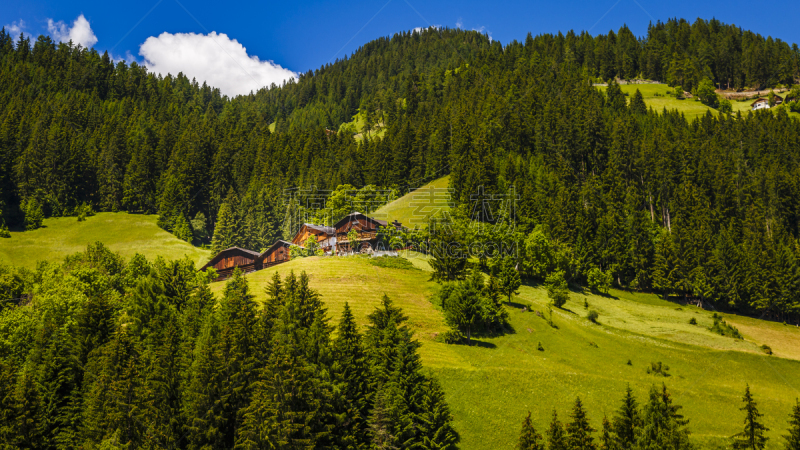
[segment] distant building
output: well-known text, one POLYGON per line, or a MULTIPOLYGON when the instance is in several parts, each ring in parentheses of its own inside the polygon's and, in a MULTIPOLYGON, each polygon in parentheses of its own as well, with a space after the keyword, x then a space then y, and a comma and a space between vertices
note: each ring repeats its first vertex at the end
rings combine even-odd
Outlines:
POLYGON ((333 227, 307 223, 302 225, 291 241, 279 240, 261 253, 237 247, 222 250, 200 269, 214 268, 218 275, 215 281, 224 280, 230 278, 236 268, 247 273, 267 268, 291 260, 291 246, 303 247, 310 237, 316 240, 320 248, 328 254, 332 254, 334 249, 338 252, 371 252, 378 247, 379 235, 379 228, 391 226, 398 230, 403 230, 402 225, 396 220, 390 224, 385 221, 372 218, 358 212, 354 212, 339 220, 333 227), (356 230, 358 238, 353 242, 349 242, 348 232, 356 230))
MULTIPOLYGON (((770 107, 768 98, 761 97, 755 100, 751 105, 751 110, 755 111, 761 109, 769 109, 770 107)), ((772 106, 777 106, 783 103, 783 98, 775 94, 774 97, 774 105, 772 106)))
POLYGON ((229 278, 237 267, 242 271, 247 273, 262 269, 260 253, 253 251, 237 247, 231 247, 220 252, 207 263, 200 268, 201 271, 210 268, 214 268, 217 272, 217 277, 214 281, 224 280, 229 278))

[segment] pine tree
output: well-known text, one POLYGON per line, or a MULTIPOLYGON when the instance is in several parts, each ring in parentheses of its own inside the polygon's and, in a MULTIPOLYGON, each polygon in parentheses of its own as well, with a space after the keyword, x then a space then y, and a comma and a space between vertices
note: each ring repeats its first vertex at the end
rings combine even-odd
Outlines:
POLYGON ((687 450, 693 448, 688 439, 689 432, 685 428, 687 421, 678 412, 681 406, 674 405, 665 385, 662 384, 661 391, 654 386, 650 389, 648 402, 643 406, 642 424, 637 433, 636 448, 669 448, 679 450, 687 450))
POLYGON ((793 407, 790 416, 788 434, 783 437, 786 441, 785 446, 786 450, 800 450, 800 400, 796 399, 796 403, 793 407))
POLYGON ((635 446, 637 430, 640 425, 641 420, 637 402, 628 384, 622 403, 612 419, 612 428, 616 443, 621 449, 629 449, 635 446))
POLYGON ((742 449, 759 450, 765 448, 768 437, 764 436, 764 433, 769 430, 761 423, 760 419, 762 415, 757 408, 757 404, 753 398, 748 384, 743 397, 744 406, 740 409, 746 413, 744 430, 740 433, 734 436, 733 445, 734 449, 742 449))
POLYGON ((519 450, 544 450, 544 446, 542 442, 540 442, 542 439, 541 435, 537 433, 532 424, 530 411, 523 422, 522 428, 516 448, 519 450))
POLYGON ((647 114, 647 108, 642 95, 639 89, 637 89, 628 107, 632 113, 637 114, 647 114))
POLYGON ((211 249, 214 254, 220 251, 237 245, 239 240, 237 217, 231 207, 227 202, 222 204, 217 215, 217 219, 212 240, 211 249))
POLYGON ((612 450, 617 448, 613 433, 611 422, 610 422, 605 415, 602 422, 602 426, 600 442, 601 443, 600 448, 602 450, 612 450))
POLYGON ((29 231, 37 229, 41 227, 44 217, 41 206, 38 201, 34 197, 27 202, 25 210, 25 229, 29 231))
POLYGON ((571 415, 571 421, 566 425, 567 439, 570 450, 591 450, 595 449, 594 439, 591 435, 595 430, 590 425, 580 398, 576 398, 571 415))
POLYGON ((338 328, 337 337, 333 344, 334 358, 333 372, 336 379, 340 384, 342 393, 341 404, 339 409, 345 418, 344 427, 347 431, 339 431, 338 435, 343 437, 339 439, 338 445, 344 448, 350 446, 356 449, 367 440, 367 419, 371 402, 368 376, 369 372, 367 359, 362 342, 362 338, 357 329, 354 317, 348 303, 346 302, 338 328))
POLYGON ((558 419, 556 411, 554 409, 552 419, 549 427, 547 433, 548 450, 566 450, 570 449, 569 443, 562 424, 558 419))
POLYGON ((435 379, 429 379, 423 387, 424 392, 417 419, 419 426, 419 436, 420 448, 426 450, 454 450, 460 438, 452 424, 453 418, 446 402, 444 392, 435 379))
POLYGON ((512 296, 518 294, 517 290, 521 285, 521 279, 519 273, 514 266, 514 261, 510 258, 504 258, 502 262, 501 269, 499 276, 501 290, 507 297, 509 303, 512 296))

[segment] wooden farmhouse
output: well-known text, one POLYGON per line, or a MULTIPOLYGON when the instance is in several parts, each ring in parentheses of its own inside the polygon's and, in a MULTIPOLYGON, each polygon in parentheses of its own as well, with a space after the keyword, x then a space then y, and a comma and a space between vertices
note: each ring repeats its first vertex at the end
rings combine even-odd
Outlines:
MULTIPOLYGON (((359 212, 354 212, 340 220, 332 227, 306 223, 302 225, 291 241, 279 240, 261 253, 237 247, 233 247, 222 251, 201 268, 201 271, 211 267, 215 269, 218 275, 215 281, 229 279, 237 266, 244 274, 273 266, 291 260, 291 246, 297 246, 303 248, 310 237, 314 238, 320 247, 328 254, 332 254, 335 248, 336 253, 363 252, 369 252, 378 248, 379 236, 379 227, 386 227, 388 222, 369 217, 359 212), (349 242, 348 233, 355 229, 358 237, 353 243, 349 242)), ((391 224, 397 229, 402 229, 402 225, 396 221, 391 224)))
MULTIPOLYGON (((751 109, 754 111, 761 109, 769 109, 770 107, 768 98, 761 97, 757 99, 751 103, 751 109)), ((777 106, 783 103, 783 98, 778 95, 774 95, 774 106, 777 106)))
POLYGON ((267 268, 283 262, 291 260, 290 251, 291 243, 283 240, 279 240, 263 252, 260 257, 262 264, 262 268, 267 268))
POLYGON ((325 252, 329 252, 336 244, 336 236, 333 227, 313 224, 305 223, 295 235, 292 240, 292 245, 304 246, 309 236, 314 236, 316 239, 318 244, 325 252))
POLYGON ((247 273, 262 269, 260 253, 253 251, 237 247, 231 247, 220 252, 200 269, 202 271, 212 266, 217 272, 217 277, 214 281, 224 280, 230 278, 235 268, 247 273))
POLYGON ((334 226, 338 252, 358 252, 376 248, 378 240, 378 231, 379 227, 387 227, 387 221, 371 218, 359 212, 354 212, 338 221, 334 226), (348 233, 352 230, 356 230, 358 237, 357 242, 350 243, 348 233))

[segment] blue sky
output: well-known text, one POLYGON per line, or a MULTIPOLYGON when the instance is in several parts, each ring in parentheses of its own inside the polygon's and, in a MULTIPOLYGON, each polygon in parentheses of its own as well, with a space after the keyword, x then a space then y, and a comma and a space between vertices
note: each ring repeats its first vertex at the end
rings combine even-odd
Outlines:
MULTIPOLYGON (((693 21, 697 17, 717 19, 790 42, 800 42, 800 27, 796 24, 800 13, 800 1, 761 4, 737 0, 709 3, 682 0, 672 1, 635 0, 502 2, 393 0, 334 2, 327 1, 293 2, 221 2, 181 0, 102 1, 96 0, 66 1, 27 0, 3 2, 0 6, 0 25, 20 27, 27 34, 68 34, 79 16, 84 16, 96 41, 94 47, 101 51, 107 50, 115 56, 145 61, 142 44, 152 37, 147 49, 154 60, 152 66, 160 64, 161 70, 176 70, 184 63, 186 74, 215 78, 205 73, 203 65, 224 60, 256 84, 261 80, 257 66, 270 60, 280 67, 296 72, 307 71, 351 52, 370 40, 399 31, 432 25, 482 30, 503 43, 524 39, 529 31, 535 34, 570 30, 588 30, 594 34, 615 30, 625 23, 638 35, 644 35, 649 22, 681 16, 693 21), (192 64, 180 58, 188 53, 209 51, 208 61, 192 64), (178 33, 207 34, 211 32, 218 33, 204 45, 199 35, 192 39, 178 33), (155 40, 165 32, 186 39, 155 40), (240 57, 259 57, 257 64, 241 63, 240 57)), ((273 66, 272 78, 287 74, 273 66)))

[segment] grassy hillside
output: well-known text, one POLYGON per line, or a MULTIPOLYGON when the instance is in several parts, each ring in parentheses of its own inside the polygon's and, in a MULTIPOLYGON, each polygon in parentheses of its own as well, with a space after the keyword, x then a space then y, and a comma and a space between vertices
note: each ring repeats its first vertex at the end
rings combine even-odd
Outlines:
POLYGON ((451 206, 450 202, 449 183, 449 176, 445 176, 429 183, 376 210, 372 215, 377 218, 390 221, 398 220, 405 226, 412 228, 427 224, 429 217, 443 211, 448 211, 451 206))
MULTIPOLYGON (((800 328, 733 316, 724 316, 744 334, 744 341, 723 337, 708 331, 712 323, 711 313, 694 307, 681 306, 650 295, 613 291, 609 297, 574 292, 563 310, 553 312, 554 328, 534 312, 523 312, 522 305, 546 313, 547 294, 540 287, 524 286, 508 309, 513 332, 503 336, 482 337, 474 347, 436 343, 435 336, 447 329, 441 314, 428 300, 438 287, 429 280, 428 266, 422 259, 414 259, 415 269, 390 269, 373 266, 367 258, 312 258, 300 259, 248 275, 254 293, 263 300, 263 289, 275 270, 283 276, 292 270, 309 272, 312 286, 319 290, 335 322, 345 302, 350 302, 360 326, 385 292, 405 310, 422 345, 421 353, 425 366, 437 376, 445 388, 465 450, 512 448, 524 415, 530 410, 538 430, 544 430, 554 406, 564 418, 575 397, 580 395, 589 410, 593 426, 599 429, 603 415, 611 416, 628 382, 642 401, 651 384, 665 382, 679 405, 683 405, 695 440, 707 448, 722 447, 741 425, 740 399, 746 382, 751 385, 770 431, 769 448, 782 448, 781 439, 794 398, 800 396, 800 328), (659 361, 670 366, 669 378, 647 374, 646 366, 659 361), (598 326, 585 319, 584 300, 600 314, 598 326), (767 357, 758 346, 768 343, 776 353, 767 357), (540 341, 545 351, 536 350, 540 341), (699 325, 688 324, 693 317, 699 325)), ((216 283, 213 288, 220 293, 224 283, 216 283)))
MULTIPOLYGON (((674 97, 674 95, 669 95, 668 92, 674 92, 674 88, 670 87, 665 84, 622 84, 620 86, 623 93, 628 94, 628 102, 637 89, 641 92, 648 108, 652 108, 659 113, 665 108, 668 110, 676 110, 684 114, 687 119, 692 119, 703 115, 709 111, 715 115, 719 114, 718 110, 708 107, 695 98, 679 100, 674 97)), ((741 111, 743 115, 751 110, 750 105, 753 100, 745 100, 741 101, 731 101, 733 112, 741 111)), ((788 114, 792 117, 800 118, 800 114, 791 112, 788 114)), ((606 86, 598 86, 598 89, 605 91, 606 86)))
POLYGON ((31 231, 19 232, 12 232, 12 238, 0 239, 0 262, 31 268, 40 260, 61 260, 66 256, 86 249, 87 244, 98 241, 102 242, 113 251, 118 252, 127 259, 139 252, 151 260, 160 255, 168 259, 178 259, 187 256, 198 264, 203 264, 210 257, 210 252, 193 246, 177 238, 156 225, 157 215, 139 215, 123 213, 100 213, 87 218, 86 222, 78 222, 75 217, 66 217, 45 219, 43 228, 31 231))

